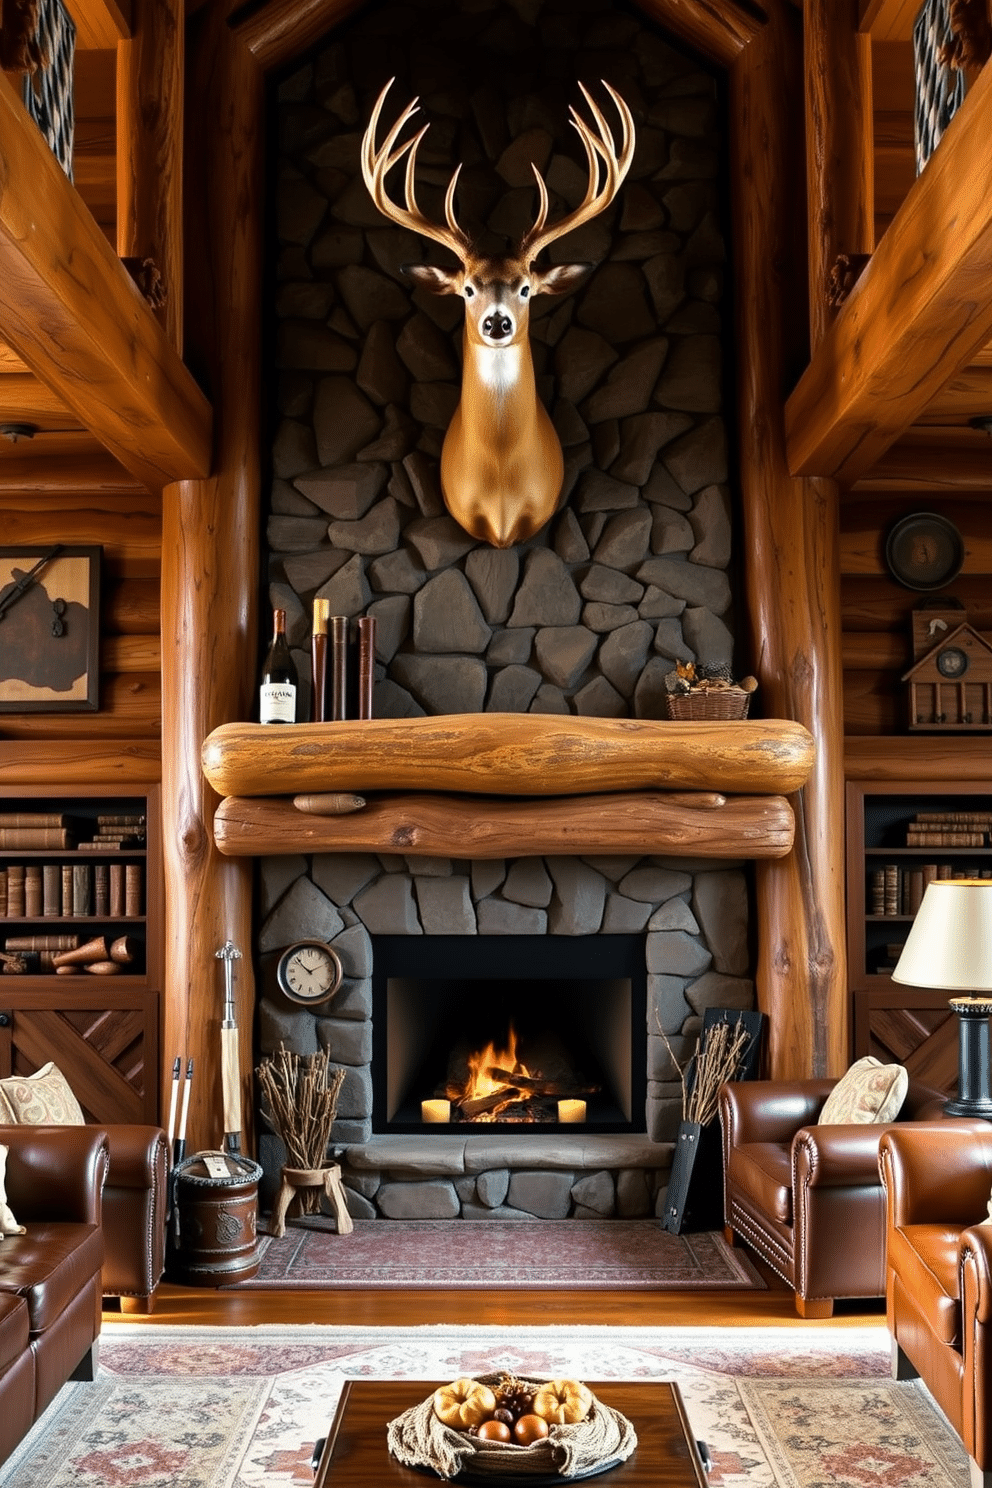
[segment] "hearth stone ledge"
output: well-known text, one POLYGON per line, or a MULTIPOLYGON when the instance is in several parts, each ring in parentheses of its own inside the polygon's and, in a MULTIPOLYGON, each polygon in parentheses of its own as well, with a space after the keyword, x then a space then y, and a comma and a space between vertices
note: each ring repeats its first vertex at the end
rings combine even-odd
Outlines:
MULTIPOLYGON (((538 1134, 522 1136, 398 1136, 376 1137, 357 1146, 335 1146, 333 1156, 341 1167, 349 1213, 356 1219, 561 1220, 571 1218, 637 1218, 663 1214, 674 1143, 656 1142, 637 1134, 571 1136, 556 1134, 543 1142, 538 1134)), ((286 1155, 280 1140, 270 1134, 261 1138, 264 1170, 277 1172, 286 1155)), ((261 1195, 264 1207, 272 1202, 263 1185, 261 1195)))

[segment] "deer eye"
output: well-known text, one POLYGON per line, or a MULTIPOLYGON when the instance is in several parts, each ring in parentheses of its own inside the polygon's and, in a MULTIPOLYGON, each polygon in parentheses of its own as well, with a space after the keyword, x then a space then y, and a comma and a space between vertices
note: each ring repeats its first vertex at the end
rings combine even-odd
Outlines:
POLYGON ((467 283, 464 287, 464 294, 467 300, 474 296, 475 292, 472 286, 467 283))
POLYGON ((521 298, 526 299, 529 295, 530 291, 530 287, 526 284, 521 287, 519 293, 521 298))

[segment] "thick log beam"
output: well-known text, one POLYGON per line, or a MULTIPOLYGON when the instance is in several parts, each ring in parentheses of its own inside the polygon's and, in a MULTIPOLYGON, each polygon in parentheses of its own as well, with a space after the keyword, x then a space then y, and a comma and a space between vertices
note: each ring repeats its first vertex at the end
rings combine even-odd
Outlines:
POLYGON ((273 726, 235 722, 215 729, 202 746, 203 771, 212 788, 224 796, 266 796, 310 791, 437 790, 483 795, 555 796, 643 789, 717 790, 738 793, 788 793, 804 785, 813 767, 815 744, 804 727, 786 722, 677 723, 529 714, 491 713, 273 726))
POLYGON ((166 963, 164 983, 163 1091, 168 1067, 177 1052, 196 1060, 187 1138, 192 1149, 219 1146, 222 1133, 220 1021, 223 1015, 223 975, 214 953, 230 938, 242 953, 235 970, 235 1014, 241 1030, 240 1067, 245 1149, 250 1151, 252 1114, 252 879, 250 862, 222 858, 213 843, 211 825, 217 801, 198 768, 200 744, 214 726, 249 714, 257 662, 257 594, 260 524, 258 399, 245 393, 261 385, 257 306, 261 303, 264 78, 248 52, 234 41, 221 16, 206 7, 190 21, 191 80, 187 92, 185 172, 190 204, 188 219, 202 235, 187 246, 187 333, 217 390, 217 456, 212 478, 169 485, 163 493, 162 573, 163 843, 166 889, 166 963))
POLYGON ((932 429, 915 427, 912 431, 892 445, 882 458, 849 488, 856 492, 897 492, 901 493, 949 491, 976 492, 992 490, 992 447, 987 436, 969 432, 957 436, 961 441, 959 448, 948 442, 939 442, 932 429))
POLYGON ((738 311, 740 468, 744 523, 748 609, 754 637, 754 666, 765 707, 780 717, 796 719, 817 736, 813 773, 796 798, 796 847, 785 860, 757 864, 758 1001, 768 1015, 771 1073, 776 1079, 838 1072, 848 1060, 843 861, 843 740, 836 490, 789 477, 781 405, 784 372, 797 349, 790 343, 801 313, 802 286, 789 281, 789 267, 796 262, 796 204, 804 201, 803 164, 795 124, 802 106, 796 87, 802 75, 798 18, 782 0, 769 0, 770 25, 745 51, 730 72, 730 125, 738 311))
POLYGON ((213 826, 219 851, 232 856, 286 853, 363 852, 480 859, 543 855, 669 853, 702 858, 743 858, 782 857, 791 850, 794 834, 793 812, 784 797, 722 797, 636 793, 516 800, 422 794, 388 796, 370 799, 363 810, 343 816, 323 817, 301 812, 289 800, 227 798, 219 806, 213 826))
POLYGON ((134 35, 118 44, 116 72, 117 174, 117 251, 122 258, 153 261, 162 278, 166 301, 154 311, 172 346, 182 353, 183 205, 182 197, 183 95, 185 14, 182 0, 135 0, 134 35))
POLYGON ((992 330, 992 297, 987 293, 992 257, 992 155, 986 147, 992 127, 992 68, 983 69, 924 172, 915 181, 864 271, 787 402, 786 419, 789 469, 795 474, 829 476, 849 484, 864 475, 987 341, 992 330))
POLYGON ((361 6, 364 0, 269 0, 266 4, 233 28, 235 37, 250 51, 264 72, 282 65, 320 40, 336 25, 361 6))
POLYGON ((828 298, 831 272, 840 254, 870 254, 874 247, 874 172, 871 49, 870 39, 857 31, 859 0, 807 0, 804 15, 804 70, 806 93, 807 209, 811 345, 818 346, 835 316, 828 298))
POLYGON ((767 22, 762 8, 750 0, 637 0, 640 7, 667 29, 715 61, 729 67, 767 22))
POLYGON ((207 474, 211 460, 211 409, 97 224, 57 162, 5 76, 0 76, 0 322, 4 339, 39 378, 73 410, 81 423, 141 482, 154 490, 173 479, 207 474))
POLYGON ((4 423, 24 423, 47 429, 79 429, 79 419, 58 395, 30 373, 0 374, 0 420, 4 423))

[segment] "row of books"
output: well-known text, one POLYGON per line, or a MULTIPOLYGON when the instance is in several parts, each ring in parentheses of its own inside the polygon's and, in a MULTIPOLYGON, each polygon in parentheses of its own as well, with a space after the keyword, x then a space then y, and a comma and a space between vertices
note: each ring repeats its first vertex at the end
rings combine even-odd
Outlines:
POLYGON ((62 812, 0 812, 0 850, 79 849, 90 851, 113 851, 131 847, 144 847, 146 840, 146 818, 144 814, 130 813, 111 813, 98 815, 94 818, 85 818, 62 812))
POLYGON ((10 864, 0 868, 0 918, 78 918, 82 917, 137 918, 144 914, 144 864, 131 862, 92 863, 76 861, 72 863, 10 864))
POLYGON ((957 865, 930 863, 918 867, 906 868, 896 864, 888 864, 870 871, 868 875, 867 912, 874 916, 900 916, 915 915, 920 906, 927 884, 935 879, 975 878, 992 878, 992 868, 962 868, 957 865))
POLYGON ((984 811, 934 812, 924 811, 916 814, 906 828, 906 847, 931 847, 968 848, 989 847, 992 836, 992 812, 984 811))

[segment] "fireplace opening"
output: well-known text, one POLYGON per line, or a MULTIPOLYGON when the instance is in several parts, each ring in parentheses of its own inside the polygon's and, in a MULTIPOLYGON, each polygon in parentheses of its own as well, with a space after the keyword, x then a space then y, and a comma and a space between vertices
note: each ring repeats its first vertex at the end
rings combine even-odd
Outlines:
POLYGON ((495 1124, 519 1132, 643 1132, 646 1082, 646 981, 644 936, 620 935, 591 937, 517 936, 373 936, 373 1130, 378 1133, 488 1132, 495 1124))

